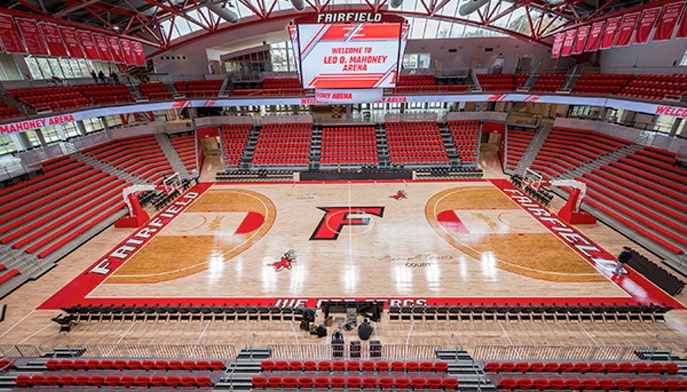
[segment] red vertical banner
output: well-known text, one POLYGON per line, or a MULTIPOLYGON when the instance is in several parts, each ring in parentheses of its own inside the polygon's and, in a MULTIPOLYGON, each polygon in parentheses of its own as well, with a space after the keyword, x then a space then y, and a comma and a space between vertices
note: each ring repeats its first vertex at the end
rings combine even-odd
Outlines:
POLYGON ((29 54, 45 56, 49 55, 49 52, 38 27, 38 23, 34 19, 15 18, 19 31, 20 31, 29 54))
POLYGON ((571 54, 575 39, 576 34, 576 30, 572 29, 574 30, 569 30, 565 32, 564 39, 561 51, 561 56, 568 56, 571 54))
POLYGON ((586 42, 591 28, 590 24, 585 26, 581 26, 577 28, 576 35, 575 43, 573 47, 572 54, 580 54, 584 51, 586 42))
POLYGON ((86 58, 92 60, 100 60, 93 38, 90 32, 82 30, 77 30, 77 34, 84 52, 86 58))
POLYGON ((607 20, 605 29, 601 39, 600 49, 608 49, 613 46, 613 42, 621 20, 621 17, 612 18, 607 20))
POLYGON ((77 37, 76 30, 70 27, 58 26, 58 29, 70 57, 75 58, 84 58, 84 54, 80 45, 77 37))
POLYGON ((51 56, 60 57, 66 57, 68 54, 64 44, 63 40, 58 31, 57 25, 50 23, 46 23, 42 22, 39 25, 46 44, 49 52, 51 56))
POLYGON ((654 34, 653 41, 671 40, 675 27, 684 8, 685 2, 681 2, 679 3, 674 3, 665 5, 654 34))
POLYGON ((635 34, 634 43, 640 44, 648 42, 651 35, 651 32, 655 24, 661 9, 659 7, 648 9, 643 11, 635 34))
POLYGON ((95 33, 93 33, 93 37, 99 56, 100 60, 109 62, 113 61, 112 55, 108 44, 107 39, 104 35, 95 33))
POLYGON ((589 52, 598 51, 601 41, 602 32, 604 31, 605 21, 600 21, 602 22, 597 22, 592 25, 588 35, 587 42, 585 47, 585 51, 589 52))
POLYGON ((638 12, 632 12, 624 15, 618 29, 618 31, 614 46, 617 47, 625 47, 630 45, 631 41, 632 35, 636 28, 640 13, 638 12))
POLYGON ((683 38, 687 37, 687 18, 683 15, 682 19, 677 30, 675 37, 678 38, 683 38))
POLYGON ((551 55, 552 58, 559 58, 560 56, 561 50, 565 36, 565 33, 559 33, 554 35, 554 41, 552 46, 551 55))
POLYGON ((144 52, 141 43, 137 41, 131 41, 131 45, 132 51, 135 57, 137 66, 146 66, 146 60, 144 52))
POLYGON ((17 30, 12 17, 5 15, 0 15, 0 39, 6 51, 12 53, 26 53, 26 49, 17 30))
POLYGON ((125 62, 121 47, 118 38, 113 36, 107 36, 107 42, 111 52, 113 61, 116 63, 123 63, 125 62))
POLYGON ((120 41, 119 41, 125 61, 126 65, 136 65, 136 59, 132 51, 131 45, 130 41, 124 39, 120 39, 120 41))

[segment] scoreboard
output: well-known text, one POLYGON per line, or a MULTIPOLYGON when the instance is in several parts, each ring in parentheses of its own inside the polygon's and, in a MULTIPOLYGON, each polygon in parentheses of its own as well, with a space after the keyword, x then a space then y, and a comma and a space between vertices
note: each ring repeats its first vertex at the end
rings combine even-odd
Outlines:
POLYGON ((400 68, 400 59, 404 50, 408 32, 408 25, 402 22, 386 22, 377 16, 360 17, 357 13, 344 13, 340 14, 319 14, 317 21, 336 21, 336 23, 299 23, 289 26, 297 65, 303 88, 331 88, 338 89, 395 87, 400 68), (356 22, 362 20, 367 22, 356 22))

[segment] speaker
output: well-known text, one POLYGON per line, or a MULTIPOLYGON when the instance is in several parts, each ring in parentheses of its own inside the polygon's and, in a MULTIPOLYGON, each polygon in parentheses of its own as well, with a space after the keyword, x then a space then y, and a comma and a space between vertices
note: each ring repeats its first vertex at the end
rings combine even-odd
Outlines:
POLYGON ((468 0, 467 2, 462 5, 459 9, 459 14, 462 16, 466 16, 474 12, 484 5, 490 1, 488 0, 468 0))
POLYGON ((305 7, 305 5, 304 0, 291 0, 291 2, 295 10, 296 9, 298 11, 302 11, 305 7))
POLYGON ((360 358, 361 356, 361 345, 360 341, 351 341, 350 346, 350 358, 360 358))
POLYGON ((370 343, 370 357, 373 358, 381 358, 381 342, 378 340, 371 340, 370 343))

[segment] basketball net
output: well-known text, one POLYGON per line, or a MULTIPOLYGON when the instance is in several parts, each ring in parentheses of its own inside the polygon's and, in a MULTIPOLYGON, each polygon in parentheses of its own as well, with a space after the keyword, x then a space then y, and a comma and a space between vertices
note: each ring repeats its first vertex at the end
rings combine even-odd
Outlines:
POLYGON ((534 189, 535 191, 539 191, 543 180, 543 176, 535 171, 529 168, 527 168, 524 173, 522 183, 527 187, 534 189))

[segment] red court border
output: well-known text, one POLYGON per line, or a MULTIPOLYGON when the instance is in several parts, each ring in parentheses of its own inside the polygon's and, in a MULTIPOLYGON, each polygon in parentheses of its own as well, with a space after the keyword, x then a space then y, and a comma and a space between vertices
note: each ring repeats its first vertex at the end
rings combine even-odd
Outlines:
MULTIPOLYGON (((558 219, 556 215, 530 199, 506 180, 471 179, 467 180, 373 180, 299 181, 304 184, 381 183, 464 182, 489 182, 545 226, 550 232, 569 245, 603 275, 611 279, 628 293, 629 297, 443 297, 326 297, 314 298, 289 297, 193 298, 189 297, 149 298, 140 297, 86 298, 90 293, 140 248, 153 238, 156 233, 168 224, 214 184, 202 183, 195 186, 144 225, 133 232, 123 241, 38 307, 38 309, 58 309, 78 305, 144 305, 165 304, 196 305, 296 306, 319 307, 320 302, 328 300, 377 301, 390 305, 462 305, 481 304, 510 305, 523 304, 548 305, 569 303, 573 304, 594 305, 618 303, 637 304, 663 304, 678 309, 685 309, 678 301, 636 272, 612 278, 610 265, 615 265, 614 257, 573 228, 558 219), (594 250, 579 245, 592 245, 594 250), (541 220, 544 215, 551 220, 541 220)), ((230 183, 234 185, 292 184, 288 182, 262 182, 258 183, 230 183)))

